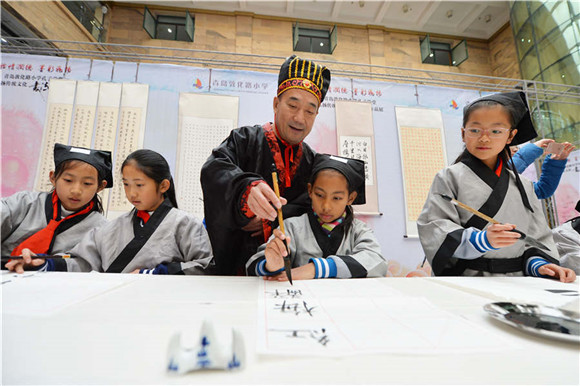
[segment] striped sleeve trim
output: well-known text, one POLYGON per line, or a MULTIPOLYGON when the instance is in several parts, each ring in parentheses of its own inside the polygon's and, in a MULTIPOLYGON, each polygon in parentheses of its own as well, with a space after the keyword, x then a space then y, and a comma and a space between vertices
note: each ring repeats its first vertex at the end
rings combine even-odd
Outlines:
POLYGON ((284 271, 284 267, 283 267, 276 271, 272 272, 268 271, 265 266, 266 264, 266 260, 264 257, 263 260, 259 261, 256 265, 256 274, 259 276, 270 276, 278 274, 284 271))
POLYGON ((483 253, 492 250, 496 250, 499 248, 494 248, 489 242, 487 236, 487 231, 473 231, 470 237, 470 242, 479 252, 483 253))
POLYGON ((159 264, 153 269, 142 269, 138 272, 141 274, 157 275, 162 274, 169 274, 169 271, 167 267, 163 264, 159 264))
POLYGON ((45 263, 38 268, 37 271, 42 272, 51 271, 55 271, 54 266, 54 262, 51 260, 53 259, 49 259, 45 261, 45 263))
POLYGON ((529 258, 526 269, 526 273, 530 276, 539 277, 548 277, 545 275, 540 274, 538 270, 542 266, 549 264, 549 262, 544 259, 537 257, 529 258))
POLYGON ((337 276, 337 269, 336 262, 331 258, 325 259, 327 258, 310 258, 308 261, 313 263, 315 267, 315 279, 322 278, 333 278, 337 276))

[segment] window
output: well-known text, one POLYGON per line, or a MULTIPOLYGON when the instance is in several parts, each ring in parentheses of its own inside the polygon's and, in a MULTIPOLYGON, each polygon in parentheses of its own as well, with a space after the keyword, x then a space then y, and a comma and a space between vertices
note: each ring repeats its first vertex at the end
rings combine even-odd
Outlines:
POLYGON ((104 15, 107 11, 107 7, 100 1, 62 1, 62 3, 79 21, 92 36, 99 42, 103 42, 105 31, 103 25, 104 15))
POLYGON ((320 29, 308 28, 299 26, 299 22, 295 24, 293 32, 293 47, 295 51, 300 51, 316 53, 332 54, 337 44, 337 39, 336 26, 330 31, 327 29, 320 29))
POLYGON ((171 40, 193 42, 194 34, 194 18, 186 11, 185 16, 178 16, 160 15, 154 16, 147 7, 145 7, 143 25, 143 27, 150 37, 154 39, 171 40))
POLYGON ((464 39, 452 49, 449 43, 431 42, 428 34, 420 43, 421 57, 423 63, 437 64, 451 66, 458 66, 465 61, 468 57, 466 41, 464 39))

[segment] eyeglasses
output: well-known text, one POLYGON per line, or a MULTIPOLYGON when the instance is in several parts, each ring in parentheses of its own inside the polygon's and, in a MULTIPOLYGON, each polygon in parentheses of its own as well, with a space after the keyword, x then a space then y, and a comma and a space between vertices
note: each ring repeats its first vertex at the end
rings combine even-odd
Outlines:
POLYGON ((484 129, 468 127, 463 129, 468 137, 476 138, 481 136, 485 132, 489 138, 500 138, 506 135, 511 129, 503 128, 484 129))

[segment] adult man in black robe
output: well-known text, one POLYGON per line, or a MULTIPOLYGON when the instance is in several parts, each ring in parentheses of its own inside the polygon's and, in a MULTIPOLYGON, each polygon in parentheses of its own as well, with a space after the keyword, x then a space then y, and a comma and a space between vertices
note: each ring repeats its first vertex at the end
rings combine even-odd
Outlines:
POLYGON ((205 219, 214 254, 217 273, 224 275, 243 275, 246 261, 256 252, 258 246, 267 240, 276 225, 277 208, 282 208, 284 218, 298 216, 306 212, 310 206, 306 188, 310 175, 315 153, 303 140, 310 133, 320 105, 324 99, 330 83, 330 70, 309 60, 304 60, 293 55, 284 61, 279 74, 277 96, 273 99, 274 122, 262 125, 246 126, 232 130, 228 138, 213 151, 201 170, 201 181, 204 197, 205 219), (278 175, 281 199, 277 198, 272 188, 273 163, 278 175))

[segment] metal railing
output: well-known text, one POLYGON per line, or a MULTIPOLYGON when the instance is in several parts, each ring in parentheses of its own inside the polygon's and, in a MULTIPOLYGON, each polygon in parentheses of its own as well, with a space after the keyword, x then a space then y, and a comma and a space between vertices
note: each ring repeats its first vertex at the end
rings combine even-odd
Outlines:
MULTIPOLYGON (((285 58, 278 56, 225 52, 204 50, 107 43, 82 42, 74 41, 5 37, 0 50, 5 53, 15 53, 60 56, 146 63, 157 62, 216 68, 254 70, 276 73, 285 58), (46 48, 30 47, 31 42, 46 43, 46 48)), ((350 62, 342 62, 316 59, 316 61, 331 68, 333 75, 352 78, 456 88, 469 89, 485 92, 513 91, 515 89, 520 89, 526 92, 530 98, 538 102, 553 102, 580 105, 580 86, 480 75, 376 65, 350 62)))

